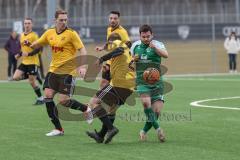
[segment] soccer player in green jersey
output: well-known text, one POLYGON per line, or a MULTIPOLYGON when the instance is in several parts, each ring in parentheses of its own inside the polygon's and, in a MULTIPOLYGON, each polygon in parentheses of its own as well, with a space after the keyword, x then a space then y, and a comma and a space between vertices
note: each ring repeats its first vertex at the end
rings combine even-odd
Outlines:
POLYGON ((161 72, 160 66, 162 58, 168 58, 168 53, 163 43, 155 40, 153 40, 153 35, 152 28, 148 25, 142 25, 139 30, 140 36, 140 40, 134 43, 131 48, 131 51, 136 61, 136 81, 137 91, 140 95, 141 102, 144 108, 144 112, 146 116, 146 120, 145 124, 143 128, 140 132, 140 140, 145 141, 147 137, 146 136, 147 132, 153 127, 157 132, 158 138, 161 142, 165 142, 165 136, 162 129, 159 124, 158 119, 160 112, 163 107, 164 102, 163 95, 163 85, 162 74, 159 80, 153 84, 149 84, 143 80, 143 73, 147 68, 152 67, 157 69, 161 72))

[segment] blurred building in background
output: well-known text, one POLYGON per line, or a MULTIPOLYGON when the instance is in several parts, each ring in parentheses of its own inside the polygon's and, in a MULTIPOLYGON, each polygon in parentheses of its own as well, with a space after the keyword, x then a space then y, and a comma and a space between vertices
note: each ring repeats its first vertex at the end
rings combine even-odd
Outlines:
POLYGON ((205 73, 227 72, 227 56, 224 51, 223 44, 223 39, 233 31, 240 37, 240 0, 0 0, 0 46, 1 48, 7 39, 9 34, 13 29, 21 31, 21 21, 26 17, 32 17, 34 21, 34 30, 41 34, 48 27, 54 24, 54 20, 53 15, 49 16, 49 12, 54 13, 56 8, 62 8, 69 12, 69 26, 78 31, 85 44, 92 43, 88 50, 94 48, 95 43, 104 42, 106 39, 106 29, 108 22, 108 15, 111 10, 119 10, 121 13, 121 23, 128 31, 132 41, 139 39, 139 26, 146 23, 153 26, 154 34, 154 39, 165 41, 171 54, 170 58, 166 62, 167 66, 171 66, 168 73, 172 74, 205 73))
MULTIPOLYGON (((215 15, 215 22, 220 23, 239 22, 239 0, 55 0, 57 8, 61 8, 67 10, 72 20, 72 25, 93 26, 105 25, 105 17, 110 10, 117 10, 121 11, 124 24, 129 25, 149 22, 152 24, 173 24, 186 23, 190 24, 205 23, 211 23, 211 16, 215 15)), ((30 16, 35 19, 35 25, 39 27, 44 25, 46 23, 47 15, 47 0, 0 0, 0 27, 3 28, 12 26, 12 21, 21 19, 24 17, 30 16)))
POLYGON ((80 32, 81 36, 88 42, 100 41, 105 40, 104 34, 98 34, 104 32, 108 21, 107 14, 112 10, 119 10, 121 13, 121 23, 129 30, 132 40, 138 39, 138 26, 146 23, 152 25, 156 33, 155 37, 158 38, 179 40, 184 39, 205 39, 214 38, 221 39, 228 35, 233 30, 240 36, 240 28, 237 26, 240 21, 240 16, 239 12, 240 0, 6 0, 0 0, 0 46, 6 40, 8 33, 13 27, 13 23, 15 24, 14 28, 19 28, 19 21, 22 21, 24 17, 33 17, 35 30, 41 34, 46 25, 49 26, 53 25, 53 15, 49 23, 49 10, 54 12, 56 8, 61 8, 67 10, 70 18, 69 25, 80 32), (51 9, 50 3, 54 3, 51 9))

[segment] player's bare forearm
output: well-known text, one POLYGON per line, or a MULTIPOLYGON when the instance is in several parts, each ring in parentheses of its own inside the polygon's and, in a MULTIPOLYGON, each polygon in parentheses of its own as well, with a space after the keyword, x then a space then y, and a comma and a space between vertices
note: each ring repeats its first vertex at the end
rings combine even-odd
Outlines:
POLYGON ((34 49, 38 49, 42 47, 39 43, 38 44, 37 41, 34 42, 29 46, 34 49))
POLYGON ((104 46, 96 46, 95 50, 98 52, 100 52, 107 49, 107 44, 102 45, 104 46))
POLYGON ((86 54, 87 56, 87 52, 85 48, 85 47, 82 48, 78 50, 80 57, 81 55, 80 60, 80 64, 78 64, 79 68, 78 66, 77 70, 80 75, 80 77, 84 78, 84 77, 86 73, 86 69, 87 59, 86 54))
POLYGON ((79 48, 79 53, 81 57, 80 60, 80 65, 81 63, 80 68, 85 68, 86 67, 87 59, 86 54, 87 56, 87 52, 85 47, 84 47, 80 49, 79 48))
POLYGON ((149 47, 153 48, 154 50, 155 48, 156 53, 160 56, 164 58, 168 58, 168 52, 166 50, 162 49, 161 49, 158 47, 152 42, 150 42, 149 47))
POLYGON ((164 58, 168 58, 168 52, 164 50, 156 48, 155 49, 157 54, 162 57, 164 58))

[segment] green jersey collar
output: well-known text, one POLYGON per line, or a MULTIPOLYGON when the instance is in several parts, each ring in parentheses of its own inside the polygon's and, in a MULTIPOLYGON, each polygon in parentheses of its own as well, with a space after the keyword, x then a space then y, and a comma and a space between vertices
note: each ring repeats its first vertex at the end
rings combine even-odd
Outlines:
POLYGON ((142 42, 141 41, 140 47, 143 48, 148 48, 150 46, 148 45, 147 45, 142 42))

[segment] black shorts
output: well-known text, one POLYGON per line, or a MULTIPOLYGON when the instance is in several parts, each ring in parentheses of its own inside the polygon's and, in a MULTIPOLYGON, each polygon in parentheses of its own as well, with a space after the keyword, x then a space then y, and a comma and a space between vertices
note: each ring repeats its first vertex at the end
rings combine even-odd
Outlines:
POLYGON ((20 70, 26 74, 27 75, 37 75, 38 73, 38 67, 39 66, 35 65, 30 64, 32 65, 26 65, 21 63, 18 68, 20 70))
POLYGON ((105 103, 110 106, 112 106, 114 104, 119 105, 119 106, 124 104, 126 100, 133 92, 132 90, 124 88, 116 87, 110 86, 112 85, 108 85, 106 86, 102 89, 96 93, 97 97, 103 101, 105 103))
POLYGON ((50 72, 48 72, 45 78, 44 84, 43 85, 43 89, 48 88, 52 89, 57 92, 62 94, 69 95, 69 96, 73 95, 74 91, 75 83, 75 79, 72 75, 66 74, 57 74, 50 72))
MULTIPOLYGON (((110 71, 110 65, 108 64, 104 64, 107 65, 108 65, 109 69, 109 70, 102 71, 102 79, 105 79, 109 81, 111 80, 110 71)), ((104 66, 103 65, 103 67, 104 67, 104 66)))

